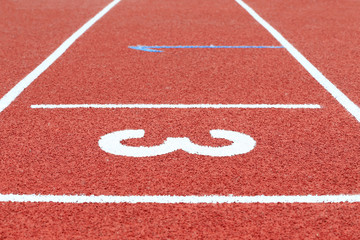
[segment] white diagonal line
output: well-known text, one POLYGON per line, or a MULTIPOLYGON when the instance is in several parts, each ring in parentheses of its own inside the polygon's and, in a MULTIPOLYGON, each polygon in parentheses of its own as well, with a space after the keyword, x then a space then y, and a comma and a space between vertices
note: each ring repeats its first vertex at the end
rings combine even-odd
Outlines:
POLYGON ((251 8, 241 0, 234 0, 238 3, 260 24, 283 46, 317 81, 349 112, 360 122, 360 108, 353 102, 344 94, 332 83, 313 65, 290 43, 275 29, 261 17, 251 8))
POLYGON ((118 3, 121 1, 119 0, 114 0, 87 22, 79 29, 74 33, 66 40, 49 56, 29 74, 19 82, 8 92, 0 99, 0 113, 10 105, 29 85, 50 66, 71 46, 74 42, 94 24, 100 19, 118 3))

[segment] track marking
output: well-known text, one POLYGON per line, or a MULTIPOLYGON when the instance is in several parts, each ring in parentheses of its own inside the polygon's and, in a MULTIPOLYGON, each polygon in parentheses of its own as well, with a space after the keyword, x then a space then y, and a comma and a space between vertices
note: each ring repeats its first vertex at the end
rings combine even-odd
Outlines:
POLYGON ((164 52, 160 50, 153 50, 156 49, 163 49, 161 48, 168 49, 197 49, 195 48, 202 49, 247 49, 251 48, 260 49, 268 48, 272 49, 285 48, 282 46, 216 46, 212 45, 206 46, 147 46, 140 45, 136 46, 129 46, 129 48, 142 51, 153 52, 164 52))
POLYGON ((359 123, 360 121, 360 108, 353 102, 344 94, 332 83, 313 65, 290 43, 275 29, 261 17, 251 8, 245 3, 241 0, 234 0, 239 4, 260 24, 294 57, 317 81, 349 112, 356 118, 359 123))
POLYGON ((66 40, 48 57, 30 73, 18 83, 7 93, 0 99, 0 113, 10 105, 28 86, 50 66, 71 46, 74 42, 109 11, 118 3, 122 0, 114 0, 87 22, 79 29, 74 33, 66 40))
POLYGON ((246 153, 254 149, 256 142, 253 138, 246 134, 234 131, 218 129, 210 130, 211 138, 230 140, 232 144, 224 146, 214 147, 197 145, 190 141, 190 139, 186 137, 168 137, 161 145, 146 147, 148 146, 141 146, 137 147, 124 145, 121 141, 128 139, 144 138, 145 132, 142 128, 137 130, 123 130, 109 133, 101 137, 98 143, 100 148, 104 151, 111 154, 130 157, 149 157, 167 154, 178 150, 182 150, 191 154, 216 157, 228 157, 246 153))
POLYGON ((266 196, 262 195, 252 196, 215 195, 196 196, 192 195, 184 196, 155 195, 151 196, 150 195, 140 196, 122 196, 100 195, 96 196, 92 195, 87 196, 85 195, 44 195, 28 194, 24 195, 20 194, 0 194, 0 202, 40 202, 47 203, 51 202, 58 203, 73 203, 77 204, 86 203, 146 203, 171 204, 185 203, 190 204, 199 204, 203 203, 207 204, 226 203, 241 203, 245 204, 254 203, 261 203, 265 204, 274 203, 344 203, 342 202, 355 203, 360 202, 360 195, 294 195, 266 196))
POLYGON ((315 104, 61 104, 57 105, 51 104, 43 104, 41 105, 31 105, 31 108, 36 109, 60 109, 83 108, 121 108, 130 109, 134 108, 147 109, 157 108, 161 109, 165 108, 167 109, 176 108, 180 109, 193 108, 213 108, 217 109, 228 108, 248 108, 253 109, 262 108, 266 109, 270 108, 281 109, 318 109, 322 106, 315 104))

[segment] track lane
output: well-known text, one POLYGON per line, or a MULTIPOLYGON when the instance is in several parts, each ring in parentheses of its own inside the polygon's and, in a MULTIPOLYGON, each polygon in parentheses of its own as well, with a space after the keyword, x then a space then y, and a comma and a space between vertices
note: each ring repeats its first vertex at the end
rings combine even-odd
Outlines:
POLYGON ((238 51, 237 49, 212 52, 213 49, 200 49, 193 51, 182 49, 159 54, 136 51, 127 47, 128 41, 139 41, 140 36, 152 45, 161 39, 174 38, 180 42, 188 39, 200 41, 207 36, 216 44, 242 42, 248 45, 276 45, 273 38, 232 0, 226 5, 217 1, 195 4, 191 1, 175 2, 161 2, 157 5, 147 1, 142 5, 123 1, 96 24, 54 64, 3 114, 2 130, 5 136, 1 139, 2 155, 4 159, 2 193, 18 193, 71 194, 75 193, 115 195, 120 194, 176 194, 181 195, 196 194, 279 195, 353 193, 357 191, 359 175, 356 169, 357 161, 353 156, 359 147, 356 143, 358 127, 355 122, 326 92, 316 88, 316 83, 285 51, 272 49, 238 51), (164 156, 140 159, 130 159, 106 153, 99 148, 98 141, 100 137, 111 132, 126 129, 145 129, 146 138, 124 141, 133 146, 146 146, 159 145, 168 137, 188 137, 197 144, 216 146, 228 144, 225 140, 210 139, 209 130, 222 129, 236 131, 252 136, 257 143, 255 150, 244 155, 221 159, 192 155, 179 151, 164 156), (103 102, 130 103, 250 103, 320 103, 323 108, 318 110, 192 110, 188 111, 178 110, 42 110, 30 109, 30 104, 47 102, 52 103, 99 103, 103 102), (225 31, 232 35, 219 35, 219 25, 225 31), (183 24, 179 16, 193 24, 183 24), (161 29, 160 33, 154 33, 154 29, 161 29), (142 19, 144 26, 137 24, 142 19), (12 192, 15 185, 18 192, 12 192))
POLYGON ((247 45, 276 45, 276 40, 232 0, 225 5, 220 1, 194 3, 190 1, 153 3, 146 0, 142 5, 124 1, 120 3, 89 30, 54 64, 41 75, 33 85, 1 115, 3 119, 2 130, 6 135, 0 141, 5 150, 1 152, 4 159, 2 193, 13 193, 135 195, 189 194, 286 195, 357 193, 359 175, 357 168, 357 160, 352 155, 358 151, 356 121, 330 97, 292 57, 281 49, 239 50, 198 49, 193 51, 186 49, 169 50, 164 53, 149 53, 127 48, 130 41, 146 41, 153 45, 157 42, 172 39, 179 41, 203 41, 207 35, 215 44, 238 45, 240 41, 247 45), (167 137, 188 137, 197 144, 216 146, 228 144, 228 141, 211 139, 208 132, 213 129, 220 129, 236 131, 250 135, 257 143, 255 150, 244 155, 219 159, 189 154, 179 151, 157 157, 135 159, 112 155, 101 150, 98 145, 99 138, 108 133, 127 129, 144 129, 146 133, 143 139, 125 141, 126 144, 151 146, 161 144, 167 137), (175 110, 149 109, 126 110, 122 109, 102 110, 45 110, 31 109, 30 104, 47 103, 233 103, 316 103, 322 105, 322 109, 294 110, 175 110), (183 24, 179 16, 187 21, 194 24, 183 24), (219 30, 232 34, 220 35, 219 30))
MULTIPOLYGON (((95 45, 103 24, 98 29, 88 33, 92 38, 85 38, 54 65, 9 108, 0 115, 2 131, 6 137, 0 138, 0 144, 5 150, 0 153, 6 160, 1 167, 1 193, 40 193, 119 194, 237 194, 245 195, 266 194, 287 194, 358 193, 359 168, 357 154, 359 147, 357 143, 359 128, 355 120, 320 88, 312 80, 289 56, 260 53, 253 58, 267 68, 266 74, 251 68, 252 59, 249 53, 239 56, 233 53, 205 53, 174 52, 155 63, 133 56, 137 54, 128 49, 111 51, 112 45, 106 46, 105 39, 117 38, 116 31, 102 38, 105 47, 95 45), (109 155, 99 149, 96 143, 101 135, 125 128, 144 128, 149 134, 143 139, 126 141, 130 146, 159 144, 167 137, 190 137, 195 143, 215 145, 228 144, 223 140, 213 141, 207 133, 212 128, 226 128, 248 133, 256 139, 259 149, 242 156, 217 159, 208 157, 190 156, 181 151, 164 156, 146 159, 131 159, 109 155), (163 65, 165 69, 171 66, 183 64, 193 72, 199 70, 179 59, 186 57, 197 59, 196 63, 218 61, 225 65, 231 59, 233 64, 241 63, 242 68, 233 75, 225 76, 225 90, 213 85, 224 70, 231 72, 232 66, 221 68, 212 79, 209 93, 203 88, 205 80, 195 87, 190 83, 180 91, 176 80, 166 95, 166 85, 157 90, 157 83, 141 87, 141 81, 128 83, 132 93, 124 94, 115 86, 122 79, 115 77, 129 68, 117 69, 115 60, 121 63, 121 57, 116 57, 113 63, 97 66, 98 62, 105 63, 107 58, 122 54, 143 66, 153 66, 146 74, 161 73, 156 63, 169 61, 175 54, 176 61, 163 65), (308 103, 321 104, 322 109, 270 110, 171 110, 46 110, 31 109, 30 104, 49 103, 86 103, 118 101, 133 103, 140 99, 144 102, 160 102, 162 97, 169 103, 195 103, 205 99, 210 103, 237 103, 246 99, 263 103, 308 103), (226 95, 236 75, 241 75, 245 85, 252 87, 250 93, 239 90, 226 95), (84 56, 95 54, 98 47, 106 50, 83 72, 81 67, 86 65, 84 56), (97 81, 104 73, 108 78, 103 86, 110 85, 113 91, 103 91, 102 84, 97 81), (251 82, 258 76, 268 81, 259 89, 260 81, 251 82), (281 72, 269 71, 270 67, 281 66, 281 72), (70 68, 76 77, 64 76, 70 68), (285 72, 292 78, 281 78, 285 72), (246 78, 243 70, 251 76, 246 78), (61 85, 69 80, 69 85, 61 85)), ((1 236, 13 236, 25 238, 43 236, 56 236, 107 238, 116 236, 166 238, 208 237, 221 238, 239 237, 258 238, 304 237, 315 238, 357 237, 359 223, 356 216, 359 204, 208 204, 204 205, 108 204, 66 204, 2 203, 1 236)), ((140 73, 143 67, 127 73, 128 80, 140 73)), ((121 14, 104 19, 104 23, 113 23, 121 14)), ((204 74, 217 68, 206 68, 206 64, 200 64, 204 74)), ((167 72, 158 83, 163 83, 173 74, 167 72)), ((183 79, 191 78, 178 67, 183 79)), ((159 13, 167 8, 161 7, 153 11, 159 13)), ((156 37, 149 29, 146 34, 156 37)), ((180 30, 181 35, 185 36, 186 30, 180 30)), ((254 31, 261 36, 263 31, 254 31)), ((176 30, 169 35, 176 36, 176 30)), ((166 37, 166 32, 158 38, 166 37)))
POLYGON ((345 110, 341 106, 324 109, 308 109, 280 110, 276 109, 248 110, 188 110, 176 109, 168 110, 160 109, 128 110, 111 109, 67 110, 40 110, 27 108, 17 112, 4 112, 4 116, 18 119, 2 125, 2 130, 10 137, 2 138, 1 145, 5 148, 1 155, 6 159, 1 167, 1 193, 83 194, 126 195, 165 195, 169 194, 186 195, 192 194, 199 195, 207 194, 266 195, 348 194, 357 193, 359 175, 357 158, 352 154, 358 150, 356 142, 358 129, 345 110), (228 144, 228 141, 211 139, 209 133, 210 129, 223 129, 243 132, 253 137, 257 142, 255 149, 247 154, 223 158, 217 158, 194 155, 181 151, 155 157, 143 158, 131 158, 112 155, 101 150, 98 145, 99 138, 105 134, 124 129, 144 129, 146 133, 143 139, 124 141, 125 144, 136 146, 142 145, 149 146, 161 144, 167 137, 188 137, 197 144, 217 146, 228 144), (333 111, 337 114, 336 119, 329 124, 328 119, 334 117, 333 111))
POLYGON ((186 1, 182 3, 154 3, 146 1, 139 5, 124 1, 120 3, 114 10, 85 34, 83 39, 74 44, 73 49, 69 51, 36 80, 40 83, 30 87, 34 104, 62 104, 66 103, 81 104, 112 103, 116 104, 137 103, 179 103, 186 104, 209 103, 217 104, 258 103, 276 104, 281 103, 317 103, 326 98, 328 93, 315 90, 317 85, 305 70, 283 49, 196 49, 192 50, 184 49, 168 50, 162 53, 151 53, 129 49, 128 45, 145 44, 154 45, 158 44, 177 45, 185 44, 242 45, 280 45, 276 40, 252 19, 237 3, 232 1, 222 4, 217 1, 194 3, 186 1), (179 20, 180 15, 184 20, 179 20))

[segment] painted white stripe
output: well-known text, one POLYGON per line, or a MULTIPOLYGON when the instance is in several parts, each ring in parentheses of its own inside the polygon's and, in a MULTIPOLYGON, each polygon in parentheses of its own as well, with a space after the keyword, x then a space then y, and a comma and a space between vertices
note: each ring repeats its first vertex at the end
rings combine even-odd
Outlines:
POLYGON ((33 194, 29 195, 11 194, 0 194, 0 202, 41 202, 48 203, 46 202, 65 203, 78 203, 76 204, 85 203, 148 203, 169 204, 184 203, 188 204, 211 203, 246 203, 244 204, 253 203, 333 203, 350 202, 348 203, 360 202, 360 195, 305 195, 295 196, 297 195, 289 196, 266 196, 262 195, 254 196, 213 195, 205 196, 172 196, 166 195, 144 196, 110 196, 102 195, 96 196, 92 195, 88 196, 84 195, 39 195, 33 194))
POLYGON ((328 92, 349 112, 360 122, 360 108, 353 102, 344 94, 332 83, 314 66, 290 43, 276 30, 268 23, 261 17, 251 8, 241 0, 234 0, 238 3, 260 24, 283 46, 284 46, 287 51, 308 71, 328 92))
POLYGON ((62 104, 58 105, 31 105, 31 108, 38 109, 53 109, 84 108, 130 108, 128 109, 137 108, 143 108, 147 109, 160 108, 177 108, 181 109, 194 108, 213 108, 217 109, 226 108, 260 108, 293 109, 303 109, 301 108, 316 109, 321 108, 321 106, 316 104, 62 104))
POLYGON ((100 19, 118 3, 121 1, 119 0, 114 0, 102 10, 87 22, 79 29, 74 33, 66 40, 48 57, 30 73, 23 79, 17 84, 6 94, 0 99, 0 113, 12 103, 30 84, 50 66, 71 46, 74 42, 94 24, 100 19))

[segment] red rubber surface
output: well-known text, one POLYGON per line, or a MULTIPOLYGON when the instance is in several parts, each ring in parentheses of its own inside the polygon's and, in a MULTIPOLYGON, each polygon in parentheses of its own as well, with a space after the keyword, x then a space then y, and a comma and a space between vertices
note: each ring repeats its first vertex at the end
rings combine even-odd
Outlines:
POLYGON ((147 204, 84 204, 80 205, 62 204, 35 204, 31 203, 21 204, 7 204, 0 205, 1 221, 2 227, 0 231, 1 237, 14 239, 50 239, 142 239, 146 238, 155 239, 358 239, 360 234, 357 229, 360 224, 358 216, 360 209, 360 204, 247 204, 198 205, 186 204, 167 205, 147 204))
MULTIPOLYGON (((232 195, 284 195, 359 194, 360 185, 359 144, 359 123, 343 108, 283 49, 167 49, 162 53, 152 53, 128 49, 130 45, 279 45, 274 38, 233 1, 144 1, 138 2, 123 0, 89 30, 59 59, 46 71, 8 108, 0 114, 1 138, 0 193, 32 194, 143 195, 202 195, 207 194, 232 195), (217 146, 227 144, 226 140, 213 140, 208 133, 212 129, 223 129, 243 132, 253 137, 257 142, 255 149, 247 154, 220 158, 193 155, 180 151, 156 157, 134 158, 115 156, 102 151, 98 145, 99 138, 107 133, 126 129, 143 129, 147 132, 143 139, 125 141, 130 146, 161 144, 168 137, 189 137, 193 142, 204 145, 217 146), (258 103, 273 104, 320 104, 322 109, 234 109, 171 110, 159 109, 85 109, 49 110, 31 109, 30 104, 119 104, 140 103, 197 104, 201 103, 220 104, 258 103)), ((149 204, 65 204, 5 203, 0 206, 2 231, 0 236, 18 238, 57 236, 67 238, 116 238, 122 236, 129 238, 225 238, 302 239, 359 238, 359 204, 241 204, 195 205, 177 204, 171 205, 149 204)), ((293 33, 289 40, 302 52, 302 35, 293 33)), ((271 8, 263 2, 254 1, 255 6, 265 6, 259 12, 267 21, 266 10, 271 8)), ((320 55, 318 48, 313 48, 312 57, 320 55)), ((273 25, 281 32, 292 26, 287 22, 286 29, 273 25)), ((341 64, 349 60, 340 58, 341 64)))

